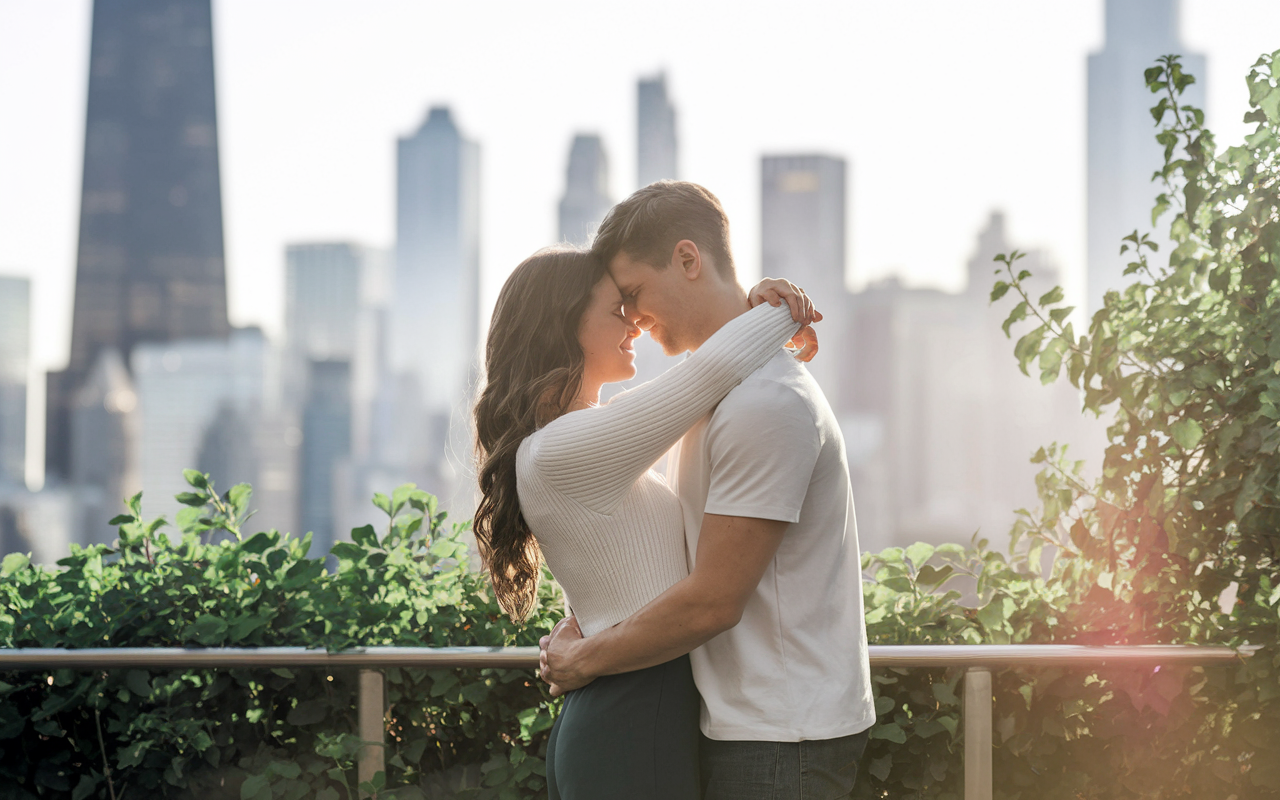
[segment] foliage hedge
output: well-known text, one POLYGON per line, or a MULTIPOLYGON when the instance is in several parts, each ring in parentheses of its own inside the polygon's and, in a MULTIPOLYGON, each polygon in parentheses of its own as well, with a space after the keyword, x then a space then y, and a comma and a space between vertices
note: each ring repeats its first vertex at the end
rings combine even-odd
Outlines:
MULTIPOLYGON (((872 643, 1193 643, 1261 646, 1254 657, 1220 667, 1005 670, 994 674, 996 796, 1002 800, 1280 798, 1280 262, 1280 58, 1280 52, 1260 59, 1249 75, 1253 135, 1218 154, 1200 112, 1179 103, 1190 78, 1171 56, 1147 73, 1167 164, 1157 177, 1166 184, 1152 221, 1172 210, 1169 263, 1156 263, 1150 237, 1134 231, 1131 287, 1109 294, 1085 335, 1075 335, 1060 289, 1032 299, 1016 253, 1006 256, 991 299, 1016 298, 1005 329, 1031 318, 1014 355, 1048 382, 1065 371, 1090 410, 1111 420, 1101 477, 1091 482, 1056 444, 1040 451, 1039 508, 1020 511, 1010 551, 920 544, 864 556, 867 627, 872 643)), ((310 541, 276 533, 242 534, 250 487, 215 494, 207 476, 192 472, 173 540, 131 500, 116 547, 76 548, 52 570, 11 554, 0 567, 0 647, 479 645, 533 644, 558 616, 563 602, 549 581, 528 627, 508 624, 467 558, 463 525, 447 529, 432 497, 408 485, 374 501, 389 517, 385 529, 361 528, 333 550, 337 571, 306 555, 310 541)), ((354 798, 355 675, 310 670, 134 671, 0 674, 0 798, 354 798)), ((544 743, 556 709, 531 673, 511 670, 388 671, 388 772, 363 790, 384 797, 545 797, 544 743)), ((960 800, 963 784, 959 670, 885 669, 873 672, 878 715, 856 797, 960 800)))

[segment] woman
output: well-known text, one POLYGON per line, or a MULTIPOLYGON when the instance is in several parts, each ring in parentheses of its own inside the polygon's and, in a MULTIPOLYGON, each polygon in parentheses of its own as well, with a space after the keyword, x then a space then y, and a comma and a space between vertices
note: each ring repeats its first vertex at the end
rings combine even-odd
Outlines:
MULTIPOLYGON (((677 498, 650 466, 743 379, 768 361, 814 315, 806 298, 784 282, 767 281, 752 291, 752 302, 771 301, 730 321, 685 360, 654 380, 599 405, 600 387, 635 376, 633 341, 641 332, 626 313, 618 287, 591 253, 564 248, 540 251, 519 266, 504 285, 495 309, 486 348, 486 386, 475 407, 482 499, 474 520, 477 541, 501 606, 517 621, 525 620, 534 606, 542 556, 560 583, 586 637, 625 619, 687 575, 682 512, 677 498), (797 322, 783 298, 796 305, 797 322)), ((548 787, 552 800, 612 798, 697 799, 700 791, 697 771, 698 699, 686 655, 651 668, 602 678, 568 695, 548 746, 548 787)))

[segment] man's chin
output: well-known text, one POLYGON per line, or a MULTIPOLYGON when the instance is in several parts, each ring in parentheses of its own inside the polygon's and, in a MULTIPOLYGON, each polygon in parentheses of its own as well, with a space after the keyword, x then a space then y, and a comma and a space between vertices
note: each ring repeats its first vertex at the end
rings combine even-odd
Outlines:
POLYGON ((651 330, 649 334, 652 340, 659 345, 665 356, 675 356, 681 354, 682 350, 679 349, 664 336, 655 336, 651 330))

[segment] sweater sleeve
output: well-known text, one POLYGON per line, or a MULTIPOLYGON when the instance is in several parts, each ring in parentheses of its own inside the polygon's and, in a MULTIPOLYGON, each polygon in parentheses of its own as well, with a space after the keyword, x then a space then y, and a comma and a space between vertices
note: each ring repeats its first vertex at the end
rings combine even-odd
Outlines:
POLYGON ((709 338, 695 353, 653 380, 618 395, 605 405, 568 413, 544 427, 533 455, 535 467, 553 487, 597 513, 610 514, 636 480, 700 418, 709 412, 736 385, 767 362, 799 330, 786 304, 774 307, 764 303, 733 319, 709 338))

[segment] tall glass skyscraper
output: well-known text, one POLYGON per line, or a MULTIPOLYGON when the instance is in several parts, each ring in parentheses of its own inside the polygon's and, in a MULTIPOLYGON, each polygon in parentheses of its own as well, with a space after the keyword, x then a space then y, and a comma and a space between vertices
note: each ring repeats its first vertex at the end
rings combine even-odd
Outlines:
POLYGON ((652 78, 638 80, 637 89, 637 187, 643 187, 660 179, 678 179, 678 155, 675 122, 677 113, 667 94, 665 75, 660 74, 652 78))
MULTIPOLYGON (((1159 101, 1146 87, 1143 74, 1161 55, 1181 53, 1183 69, 1195 75, 1196 81, 1183 96, 1183 101, 1202 109, 1205 101, 1206 63, 1204 56, 1188 53, 1179 36, 1179 0, 1106 0, 1104 48, 1088 57, 1087 278, 1087 306, 1090 314, 1100 308, 1105 291, 1124 287, 1123 267, 1134 258, 1132 252, 1120 255, 1121 239, 1136 229, 1146 234, 1153 230, 1151 210, 1163 186, 1151 179, 1163 162, 1163 149, 1155 140, 1157 129, 1148 109, 1159 101)), ((1159 221, 1160 251, 1151 258, 1167 260, 1168 248, 1163 246, 1171 217, 1167 215, 1159 221)))
POLYGON ((479 145, 462 136, 448 108, 435 106, 417 132, 398 140, 396 252, 390 345, 394 370, 411 373, 417 379, 429 410, 445 413, 466 397, 468 380, 478 348, 479 256, 479 145))
POLYGON ((65 479, 73 474, 70 417, 75 397, 101 350, 113 347, 127 363, 135 346, 143 342, 193 338, 225 338, 228 334, 210 0, 109 0, 94 3, 71 353, 67 370, 49 374, 46 461, 50 472, 65 479))
POLYGON ((591 240, 604 216, 613 205, 608 193, 608 164, 602 140, 598 135, 578 134, 572 141, 566 173, 566 188, 559 206, 559 241, 583 245, 591 240))

